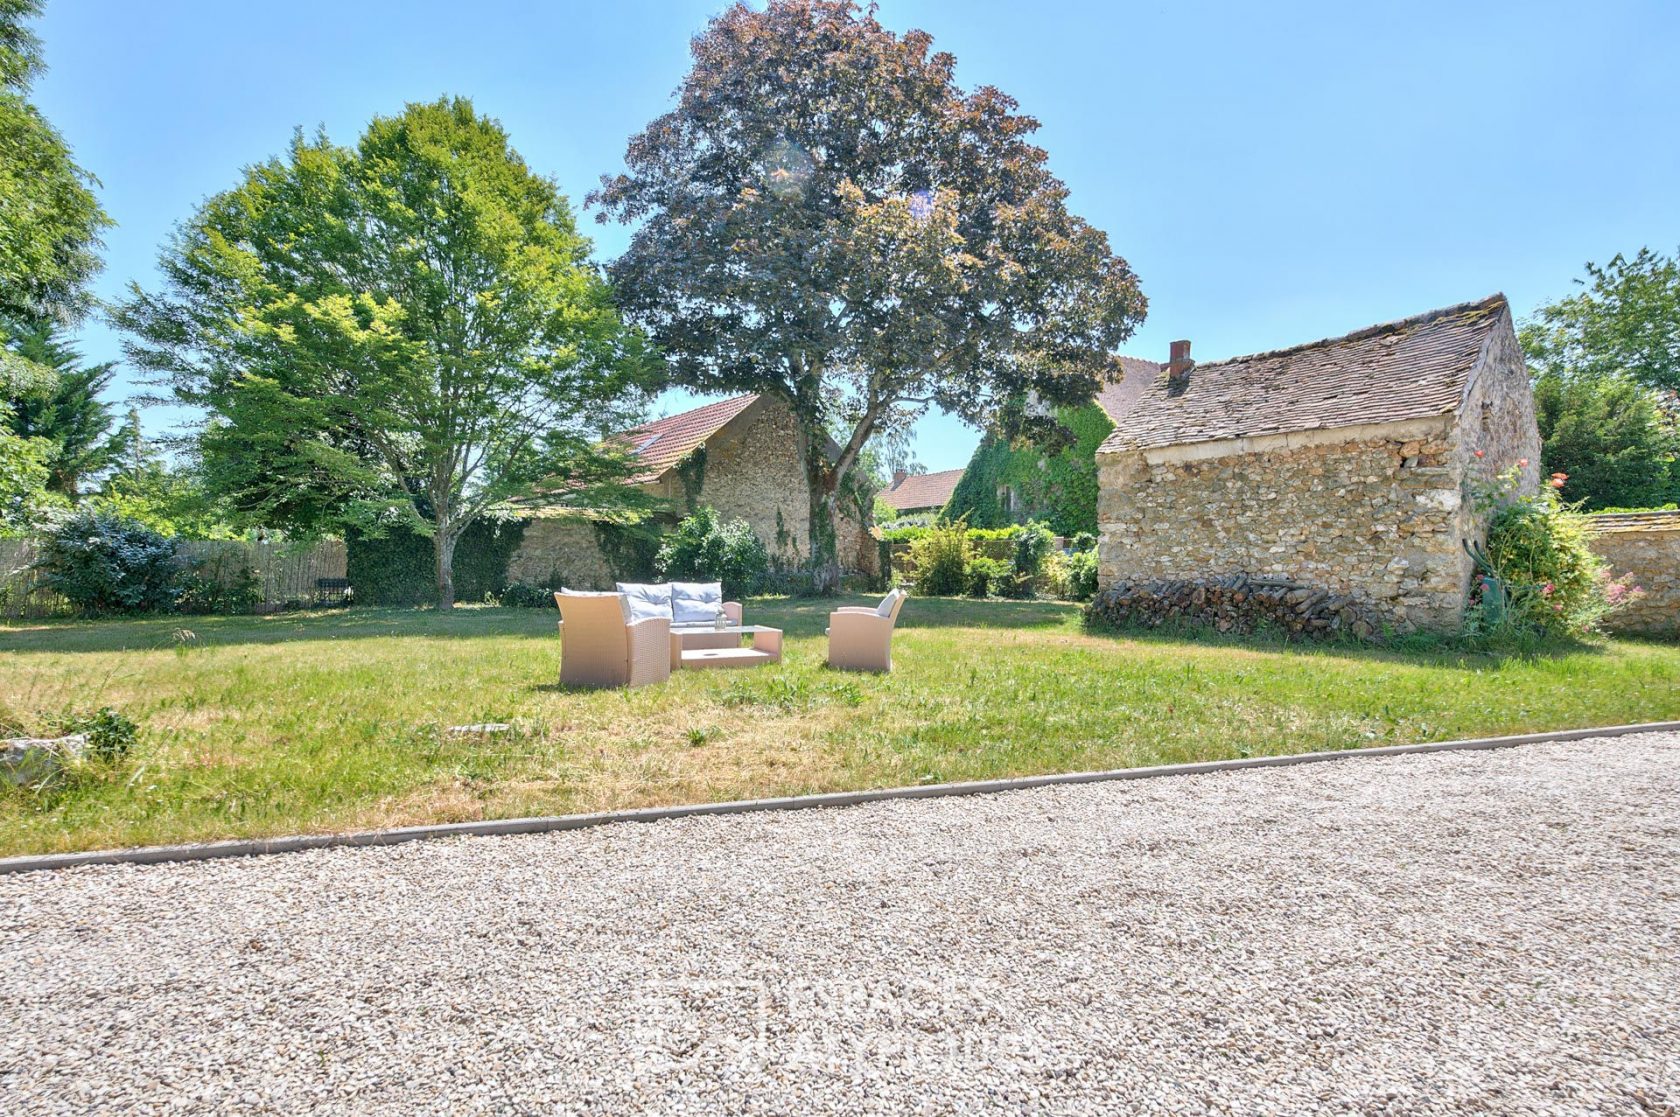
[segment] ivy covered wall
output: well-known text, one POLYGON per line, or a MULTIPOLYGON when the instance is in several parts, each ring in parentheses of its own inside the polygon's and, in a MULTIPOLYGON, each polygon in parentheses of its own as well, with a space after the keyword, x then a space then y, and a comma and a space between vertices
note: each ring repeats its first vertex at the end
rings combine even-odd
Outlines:
POLYGON ((1098 405, 1059 410, 1057 418, 1075 434, 1074 444, 1063 452, 1048 456, 1029 444, 1016 447, 990 434, 982 440, 946 506, 945 515, 952 520, 965 514, 971 527, 996 528, 1037 518, 1063 537, 1096 530, 1098 486, 1095 459, 1096 449, 1113 429, 1113 423, 1098 405), (1007 508, 999 493, 1007 489, 1015 495, 1015 509, 1007 508))

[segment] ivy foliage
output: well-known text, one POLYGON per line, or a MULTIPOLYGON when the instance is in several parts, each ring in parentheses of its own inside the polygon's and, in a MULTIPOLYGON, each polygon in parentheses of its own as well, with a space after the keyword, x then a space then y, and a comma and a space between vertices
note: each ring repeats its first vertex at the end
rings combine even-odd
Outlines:
MULTIPOLYGON (((346 534, 347 572, 357 604, 412 606, 433 603, 436 599, 435 553, 432 539, 401 526, 377 535, 353 530, 346 534)), ((454 551, 453 577, 459 599, 470 602, 499 597, 507 587, 508 564, 521 542, 526 525, 523 521, 478 519, 465 529, 454 551)))
POLYGON ((977 528, 999 528, 1030 519, 1042 520, 1054 533, 1066 536, 1096 531, 1098 485, 1095 460, 1096 449, 1113 429, 1112 422, 1099 406, 1093 404, 1082 407, 1061 409, 1057 416, 1059 423, 1074 434, 1072 446, 1049 455, 1030 443, 1015 444, 995 434, 988 434, 977 449, 943 513, 949 519, 966 518, 966 522, 977 528), (1013 516, 998 499, 1000 489, 1013 488, 1021 504, 1013 516))

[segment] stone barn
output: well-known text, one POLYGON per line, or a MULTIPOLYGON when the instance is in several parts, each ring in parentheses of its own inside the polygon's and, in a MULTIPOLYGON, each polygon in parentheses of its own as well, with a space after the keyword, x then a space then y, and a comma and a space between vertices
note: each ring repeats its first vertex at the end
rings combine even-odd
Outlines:
POLYGON ((1201 365, 1189 359, 1189 342, 1175 342, 1170 360, 1123 413, 1099 450, 1099 585, 1160 579, 1205 579, 1241 574, 1277 578, 1361 600, 1398 627, 1449 630, 1460 624, 1473 572, 1463 542, 1479 540, 1485 529, 1467 495, 1473 483, 1516 465, 1530 491, 1539 483, 1540 446, 1529 383, 1507 300, 1497 295, 1309 344, 1201 365))
MULTIPOLYGON (((793 415, 785 403, 766 395, 743 395, 648 423, 619 436, 631 445, 643 466, 633 482, 671 508, 670 522, 702 506, 713 506, 724 521, 746 520, 776 562, 795 566, 808 549, 808 488, 793 415)), ((615 581, 645 578, 650 571, 638 568, 637 557, 615 545, 615 532, 577 513, 549 513, 534 510, 508 566, 507 580, 537 585, 560 584, 579 589, 610 589, 615 581)), ((873 573, 878 553, 861 511, 843 505, 837 526, 840 562, 847 568, 873 573)))

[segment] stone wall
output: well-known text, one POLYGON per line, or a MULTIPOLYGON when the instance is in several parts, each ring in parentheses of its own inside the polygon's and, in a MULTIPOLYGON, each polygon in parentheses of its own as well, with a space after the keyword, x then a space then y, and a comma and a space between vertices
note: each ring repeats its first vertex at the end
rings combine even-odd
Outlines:
POLYGON ((1534 492, 1540 476, 1540 445, 1527 373, 1507 309, 1479 355, 1458 413, 1436 417, 1099 455, 1099 584, 1105 587, 1124 581, 1215 578, 1240 573, 1285 578, 1371 603, 1397 627, 1454 630, 1460 625, 1474 567, 1462 544, 1483 539, 1485 528, 1472 494, 1508 467, 1517 466, 1521 491, 1534 492))
POLYGON ((1606 619, 1606 628, 1618 633, 1680 639, 1680 511, 1592 516, 1595 533, 1591 542, 1592 549, 1608 562, 1615 576, 1631 573, 1644 594, 1628 608, 1606 619))
MULTIPOLYGON (((763 398, 709 439, 697 461, 670 471, 650 486, 650 492, 668 501, 680 516, 703 504, 714 507, 724 521, 745 520, 775 560, 793 566, 808 552, 808 492, 794 419, 785 405, 763 398)), ((590 524, 575 518, 534 519, 509 567, 509 579, 544 584, 557 571, 566 585, 578 589, 610 589, 615 579, 590 524)), ((848 569, 874 573, 878 564, 876 546, 853 508, 837 527, 841 564, 848 569)))
MULTIPOLYGON (((1208 457, 1158 452, 1099 455, 1099 584, 1246 574, 1281 577, 1372 603, 1398 627, 1449 628, 1458 624, 1469 580, 1461 548, 1463 505, 1453 428, 1449 422, 1433 420, 1356 429, 1348 441, 1287 435, 1243 451, 1208 457)), ((1328 432, 1345 439, 1349 431, 1328 432)))
MULTIPOLYGON (((667 475, 661 493, 685 511, 696 505, 712 505, 724 521, 743 519, 765 545, 774 561, 795 567, 808 552, 809 498, 797 427, 791 411, 779 402, 766 397, 709 440, 698 475, 701 482, 698 497, 691 502, 680 476, 667 475)), ((877 564, 874 544, 853 508, 842 507, 837 542, 842 566, 872 572, 877 564)))
POLYGON ((599 546, 595 526, 580 517, 533 518, 527 525, 519 547, 509 562, 508 581, 541 586, 559 585, 578 590, 611 590, 615 579, 607 561, 599 546))

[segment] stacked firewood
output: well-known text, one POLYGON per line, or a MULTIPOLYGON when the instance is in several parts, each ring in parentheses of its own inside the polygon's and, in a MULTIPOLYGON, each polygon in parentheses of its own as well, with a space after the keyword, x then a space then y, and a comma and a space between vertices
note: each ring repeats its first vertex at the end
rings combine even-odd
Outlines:
POLYGON ((1304 637, 1350 636, 1363 640, 1377 639, 1383 631, 1382 616, 1368 604, 1345 595, 1283 579, 1236 574, 1217 578, 1157 580, 1119 583, 1101 591, 1087 608, 1087 617, 1119 627, 1176 624, 1211 627, 1222 633, 1246 634, 1266 629, 1304 637))

